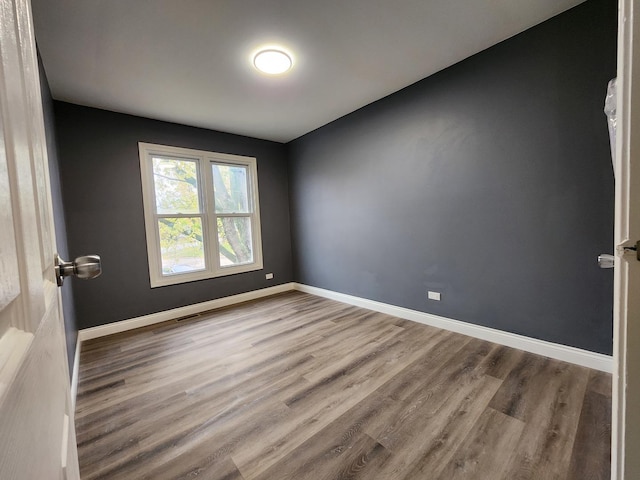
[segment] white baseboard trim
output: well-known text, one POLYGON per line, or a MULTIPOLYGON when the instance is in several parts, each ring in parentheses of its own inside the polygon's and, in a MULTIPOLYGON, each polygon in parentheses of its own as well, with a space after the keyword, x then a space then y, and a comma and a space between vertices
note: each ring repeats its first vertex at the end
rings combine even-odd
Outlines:
POLYGON ((83 341, 114 334, 179 318, 292 290, 296 290, 420 323, 455 332, 544 356, 587 367, 609 373, 613 372, 613 360, 611 356, 600 354, 577 348, 536 339, 414 310, 298 283, 284 284, 164 311, 78 331, 78 338, 72 376, 72 398, 75 408, 75 399, 77 391, 79 361, 81 345, 83 341))
POLYGON ((459 333, 484 340, 567 362, 609 373, 613 372, 613 358, 607 355, 596 353, 581 349, 545 341, 456 320, 388 304, 307 285, 296 283, 294 288, 300 291, 390 315, 412 321, 459 333))
POLYGON ((79 342, 114 334, 171 320, 192 315, 211 310, 260 298, 296 289, 293 282, 257 290, 181 307, 134 318, 103 325, 80 330, 78 334, 79 342))
POLYGON ((79 372, 80 354, 82 342, 79 333, 77 337, 75 352, 73 366, 71 381, 71 412, 75 412, 76 401, 78 388, 79 372))

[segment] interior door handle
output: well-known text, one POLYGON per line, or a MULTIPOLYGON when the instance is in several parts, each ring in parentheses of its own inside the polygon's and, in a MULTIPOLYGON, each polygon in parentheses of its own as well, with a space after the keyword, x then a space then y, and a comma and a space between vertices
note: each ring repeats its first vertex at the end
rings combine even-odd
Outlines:
POLYGON ((94 278, 100 275, 102 271, 101 266, 101 260, 99 255, 89 255, 77 257, 74 261, 69 262, 65 261, 56 253, 54 257, 55 273, 58 286, 63 286, 64 278, 68 276, 74 276, 86 280, 94 278))
POLYGON ((606 254, 602 254, 598 256, 598 264, 600 268, 605 269, 610 268, 614 268, 615 261, 615 257, 612 255, 606 254))

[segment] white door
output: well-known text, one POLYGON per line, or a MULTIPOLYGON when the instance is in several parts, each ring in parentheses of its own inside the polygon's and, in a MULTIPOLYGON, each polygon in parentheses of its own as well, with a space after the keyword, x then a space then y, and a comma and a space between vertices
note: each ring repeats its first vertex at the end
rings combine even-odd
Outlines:
POLYGON ((79 479, 73 414, 70 410, 70 392, 60 297, 54 278, 53 259, 55 246, 42 106, 30 4, 30 0, 0 0, 0 480, 40 480, 79 479))
POLYGON ((640 239, 640 9, 634 17, 634 0, 620 0, 618 54, 618 97, 617 104, 618 130, 616 148, 616 199, 615 238, 617 259, 615 268, 614 307, 614 356, 612 446, 612 480, 640 479, 640 263, 636 252, 624 247, 640 247, 637 243, 640 239))

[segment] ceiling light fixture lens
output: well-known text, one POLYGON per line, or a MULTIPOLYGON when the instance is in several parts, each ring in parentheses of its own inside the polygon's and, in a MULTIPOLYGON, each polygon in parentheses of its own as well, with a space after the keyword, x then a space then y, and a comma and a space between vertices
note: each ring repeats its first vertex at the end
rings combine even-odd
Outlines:
POLYGON ((256 68, 262 72, 273 75, 284 73, 292 68, 292 60, 290 56, 281 50, 267 49, 256 54, 254 58, 254 64, 256 68))

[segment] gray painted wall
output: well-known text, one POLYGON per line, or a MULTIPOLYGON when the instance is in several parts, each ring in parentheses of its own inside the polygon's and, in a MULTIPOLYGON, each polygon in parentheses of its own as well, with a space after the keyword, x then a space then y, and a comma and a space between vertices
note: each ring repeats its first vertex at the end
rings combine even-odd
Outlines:
POLYGON ((435 75, 292 142, 289 146, 292 226, 296 281, 311 285, 546 340, 608 354, 612 351, 612 272, 598 269, 596 255, 612 250, 614 185, 603 104, 607 82, 616 74, 616 1, 590 0, 584 4, 435 75), (443 293, 441 302, 427 301, 427 289, 443 293))
POLYGON ((282 144, 67 104, 54 102, 59 151, 60 174, 64 188, 69 248, 72 256, 93 253, 101 255, 103 263, 103 275, 88 282, 75 281, 76 307, 79 328, 86 328, 293 281, 289 217, 286 147, 282 144), (138 141, 257 157, 259 196, 262 224, 264 270, 151 289, 149 282, 138 151, 138 141), (274 272, 274 280, 265 280, 265 272, 274 272))
MULTIPOLYGON (((65 259, 70 259, 67 241, 65 212, 64 214, 62 185, 60 179, 54 114, 53 113, 53 103, 46 75, 41 60, 38 54, 38 61, 42 99, 50 178, 56 241, 58 253, 65 259)), ((74 303, 73 282, 66 281, 61 290, 63 307, 67 349, 70 376, 72 374, 78 330, 74 303)))

